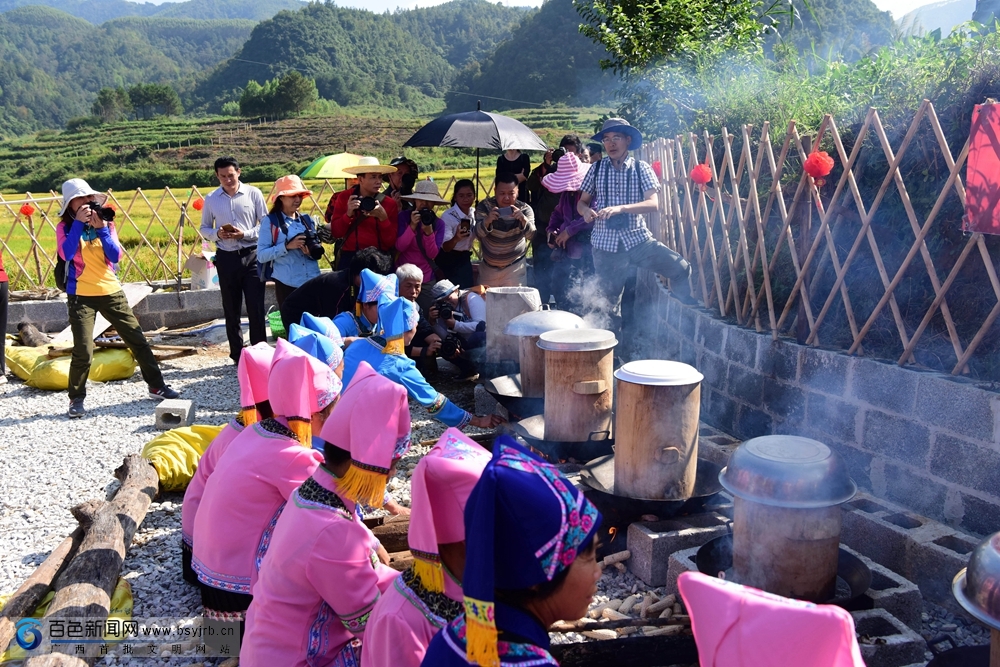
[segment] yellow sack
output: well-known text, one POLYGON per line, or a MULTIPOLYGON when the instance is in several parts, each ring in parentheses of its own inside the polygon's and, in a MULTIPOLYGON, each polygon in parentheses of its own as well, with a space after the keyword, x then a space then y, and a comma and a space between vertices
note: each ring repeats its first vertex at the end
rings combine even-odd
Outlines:
POLYGON ((202 455, 214 438, 220 433, 224 426, 191 425, 166 431, 147 443, 142 452, 142 456, 150 461, 157 471, 162 491, 181 491, 185 490, 197 468, 198 463, 202 455))
POLYGON ((7 335, 4 354, 6 365, 16 376, 27 382, 33 369, 38 362, 47 360, 48 347, 34 347, 22 346, 14 342, 18 339, 11 335, 7 335))
MULTIPOLYGON (((92 381, 103 382, 130 378, 135 372, 136 364, 129 349, 105 348, 95 351, 88 377, 92 381)), ((60 391, 68 389, 68 376, 71 360, 70 355, 51 359, 44 359, 35 364, 26 381, 29 386, 45 390, 60 391)), ((24 348, 28 349, 43 349, 43 354, 47 354, 47 348, 24 348)))
MULTIPOLYGON (((134 600, 130 585, 124 578, 119 577, 110 602, 109 620, 114 619, 121 621, 128 621, 132 619, 134 600)), ((0 655, 0 663, 25 660, 27 654, 19 646, 16 640, 11 642, 7 651, 0 655)), ((31 615, 32 618, 42 618, 47 610, 54 596, 54 591, 49 591, 31 615)), ((0 611, 11 598, 12 594, 0 595, 0 611)), ((109 632, 103 637, 110 642, 122 639, 121 637, 113 635, 109 632)))

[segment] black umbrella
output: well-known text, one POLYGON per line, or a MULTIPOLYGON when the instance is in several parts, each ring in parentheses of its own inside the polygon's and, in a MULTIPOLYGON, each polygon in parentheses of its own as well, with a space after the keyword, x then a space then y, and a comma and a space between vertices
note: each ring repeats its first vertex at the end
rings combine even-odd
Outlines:
POLYGON ((529 128, 515 119, 499 114, 481 111, 481 102, 476 111, 446 115, 433 120, 421 128, 404 143, 404 147, 456 147, 476 149, 476 170, 477 188, 479 180, 479 149, 484 148, 498 150, 518 149, 523 150, 548 150, 546 144, 529 128))

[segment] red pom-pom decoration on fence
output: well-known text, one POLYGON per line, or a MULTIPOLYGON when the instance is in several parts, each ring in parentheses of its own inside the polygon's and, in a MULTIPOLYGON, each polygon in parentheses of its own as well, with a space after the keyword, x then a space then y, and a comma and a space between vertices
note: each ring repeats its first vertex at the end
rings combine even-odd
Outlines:
POLYGON ((807 174, 813 178, 817 187, 821 187, 825 182, 825 177, 829 175, 834 165, 834 160, 824 151, 813 151, 808 157, 804 165, 804 169, 807 174))
POLYGON ((663 179, 662 169, 662 165, 661 161, 657 160, 651 163, 651 167, 659 180, 662 181, 663 179))
POLYGON ((195 210, 200 211, 204 208, 204 198, 199 198, 192 201, 192 206, 195 210))
POLYGON ((28 217, 32 216, 37 210, 30 204, 26 203, 20 207, 20 213, 25 216, 28 217))
POLYGON ((690 178, 699 185, 702 192, 706 192, 706 186, 712 179, 712 174, 711 169, 708 164, 698 164, 690 171, 690 178))

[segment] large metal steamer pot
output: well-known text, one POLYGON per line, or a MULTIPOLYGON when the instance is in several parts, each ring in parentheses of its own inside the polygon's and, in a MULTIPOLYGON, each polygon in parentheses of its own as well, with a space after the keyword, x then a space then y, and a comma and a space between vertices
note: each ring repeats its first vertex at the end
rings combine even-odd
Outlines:
POLYGON ((545 385, 544 436, 546 440, 565 442, 582 442, 594 439, 595 434, 611 436, 613 392, 613 348, 618 344, 613 332, 599 329, 572 329, 546 332, 540 335, 537 346, 545 352, 545 385))
POLYGON ((667 500, 685 500, 694 494, 697 468, 700 409, 700 384, 704 376, 690 365, 674 361, 653 359, 629 362, 615 372, 617 406, 615 416, 615 486, 617 494, 633 498, 667 500))
POLYGON ((748 440, 733 453, 726 468, 720 474, 720 483, 735 497, 733 533, 733 574, 737 582, 783 596, 822 602, 835 596, 842 511, 839 505, 851 499, 857 491, 842 458, 823 443, 803 437, 774 435, 748 440))
POLYGON ((958 572, 953 581, 952 592, 958 603, 977 620, 991 629, 991 643, 988 652, 979 646, 974 649, 964 647, 944 652, 934 659, 929 665, 941 666, 962 664, 958 660, 965 660, 963 667, 986 667, 1000 667, 1000 533, 995 533, 982 542, 972 553, 967 567, 958 572))
POLYGON ((525 398, 540 398, 544 396, 545 386, 545 351, 538 347, 539 336, 553 330, 582 329, 586 325, 582 318, 570 312, 555 310, 541 310, 520 315, 510 320, 504 330, 504 334, 518 338, 519 350, 521 395, 525 398))

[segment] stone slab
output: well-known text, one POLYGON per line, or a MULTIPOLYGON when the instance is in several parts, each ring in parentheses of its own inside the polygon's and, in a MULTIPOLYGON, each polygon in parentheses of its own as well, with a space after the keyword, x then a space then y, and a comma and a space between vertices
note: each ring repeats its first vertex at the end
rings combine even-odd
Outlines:
POLYGON ((184 399, 164 399, 155 407, 155 427, 159 430, 169 430, 175 428, 193 425, 196 411, 193 401, 184 399))

